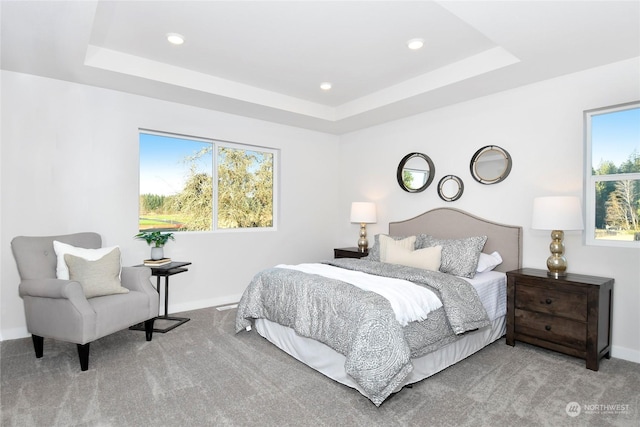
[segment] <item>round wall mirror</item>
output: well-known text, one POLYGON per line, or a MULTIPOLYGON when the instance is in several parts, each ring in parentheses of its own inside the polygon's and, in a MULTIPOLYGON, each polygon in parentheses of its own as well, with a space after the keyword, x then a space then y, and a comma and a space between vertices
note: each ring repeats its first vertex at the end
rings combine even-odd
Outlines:
POLYGON ((461 197, 464 190, 464 186, 462 181, 459 177, 452 175, 447 175, 440 180, 438 184, 438 194, 441 199, 445 201, 450 202, 457 200, 461 197))
POLYGON ((435 170, 434 164, 430 158, 424 154, 420 153, 410 153, 404 157, 399 164, 397 171, 397 179, 399 184, 402 189, 408 192, 419 192, 423 191, 430 185, 434 178, 435 170))
POLYGON ((510 173, 512 165, 512 159, 508 152, 502 148, 494 145, 490 145, 481 148, 474 154, 471 160, 470 167, 472 177, 477 181, 483 184, 494 184, 503 181, 510 173))

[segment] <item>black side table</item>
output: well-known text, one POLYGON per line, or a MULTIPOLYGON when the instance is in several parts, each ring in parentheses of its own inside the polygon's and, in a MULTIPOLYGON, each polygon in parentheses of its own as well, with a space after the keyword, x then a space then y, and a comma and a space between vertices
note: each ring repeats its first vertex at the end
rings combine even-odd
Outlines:
MULTIPOLYGON (((189 262, 179 262, 175 261, 165 265, 148 267, 151 268, 152 276, 157 276, 157 281, 156 290, 160 295, 161 277, 164 277, 165 287, 164 315, 159 315, 156 319, 172 321, 177 322, 167 327, 160 329, 153 328, 155 332, 165 333, 189 321, 189 318, 175 317, 168 315, 169 285, 169 277, 178 274, 188 271, 185 267, 192 264, 189 262)), ((144 330, 144 324, 139 324, 131 327, 130 329, 139 330, 144 330)), ((143 265, 137 265, 136 267, 145 266, 143 265)))
POLYGON ((364 257, 368 255, 368 250, 364 252, 360 252, 359 248, 355 247, 350 247, 346 248, 334 248, 334 258, 360 258, 364 257))

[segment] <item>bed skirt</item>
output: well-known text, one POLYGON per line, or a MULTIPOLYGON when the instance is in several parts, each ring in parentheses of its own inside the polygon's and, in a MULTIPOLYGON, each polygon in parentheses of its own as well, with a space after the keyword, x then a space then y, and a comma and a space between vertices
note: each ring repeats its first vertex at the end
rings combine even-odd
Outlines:
MULTIPOLYGON (((362 394, 367 396, 360 387, 345 371, 345 357, 321 342, 308 338, 300 336, 292 329, 264 319, 255 319, 255 330, 263 337, 290 355, 333 380, 357 390, 362 394)), ((471 355, 505 335, 506 325, 506 316, 500 316, 487 327, 467 333, 460 339, 424 356, 412 359, 413 369, 399 389, 407 385, 415 383, 429 377, 471 355)))

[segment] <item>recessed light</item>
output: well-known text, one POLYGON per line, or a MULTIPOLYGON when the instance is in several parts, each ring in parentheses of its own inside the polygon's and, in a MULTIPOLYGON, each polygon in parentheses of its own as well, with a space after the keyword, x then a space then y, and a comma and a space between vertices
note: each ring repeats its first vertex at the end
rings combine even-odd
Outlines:
POLYGON ((415 38, 408 41, 407 40, 407 45, 409 49, 414 50, 421 49, 424 45, 424 40, 419 38, 415 38))
POLYGON ((181 35, 177 33, 167 33, 166 37, 168 41, 172 44, 176 45, 180 45, 184 43, 184 36, 181 35))
POLYGON ((322 84, 321 82, 320 88, 325 91, 327 91, 331 89, 332 88, 332 84, 329 82, 323 82, 322 84))

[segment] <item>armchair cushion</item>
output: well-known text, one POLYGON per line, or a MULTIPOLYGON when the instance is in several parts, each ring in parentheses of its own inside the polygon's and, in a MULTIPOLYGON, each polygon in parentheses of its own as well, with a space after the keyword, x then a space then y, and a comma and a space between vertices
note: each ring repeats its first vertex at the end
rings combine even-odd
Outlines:
POLYGON ((92 261, 98 260, 115 249, 120 247, 116 246, 95 249, 79 247, 69 244, 54 240, 53 243, 54 250, 57 256, 56 275, 58 279, 68 280, 70 279, 68 266, 65 260, 65 254, 69 254, 92 261))
POLYGON ((121 285, 119 276, 120 272, 120 250, 116 248, 99 259, 94 261, 85 259, 71 254, 65 254, 64 259, 68 267, 70 280, 79 282, 83 289, 86 298, 123 293, 127 293, 130 291, 121 285))

